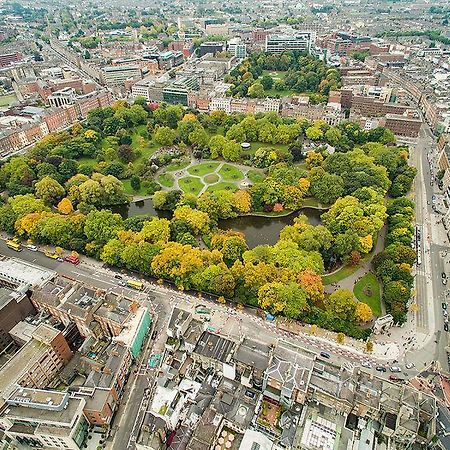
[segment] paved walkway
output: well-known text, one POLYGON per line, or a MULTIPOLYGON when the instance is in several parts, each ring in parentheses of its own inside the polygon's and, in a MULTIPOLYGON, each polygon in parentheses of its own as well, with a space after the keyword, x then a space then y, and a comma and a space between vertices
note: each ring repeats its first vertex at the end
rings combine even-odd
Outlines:
POLYGON ((192 156, 189 165, 184 168, 169 173, 164 167, 158 170, 155 175, 156 180, 160 174, 167 173, 173 175, 174 179, 174 185, 170 188, 162 186, 163 189, 169 190, 176 189, 183 190, 179 184, 179 180, 186 177, 198 178, 202 182, 203 186, 198 195, 202 194, 210 187, 222 183, 230 183, 235 184, 237 188, 245 188, 254 183, 248 178, 248 171, 258 171, 262 174, 264 174, 264 170, 236 163, 223 161, 207 160, 199 160, 193 157, 192 156), (243 178, 239 180, 235 180, 225 179, 220 172, 221 169, 227 165, 234 167, 242 172, 243 178), (208 162, 217 166, 205 175, 196 175, 189 172, 189 169, 197 166, 201 164, 208 164, 208 162), (217 181, 211 183, 205 180, 210 174, 214 174, 218 177, 217 181))

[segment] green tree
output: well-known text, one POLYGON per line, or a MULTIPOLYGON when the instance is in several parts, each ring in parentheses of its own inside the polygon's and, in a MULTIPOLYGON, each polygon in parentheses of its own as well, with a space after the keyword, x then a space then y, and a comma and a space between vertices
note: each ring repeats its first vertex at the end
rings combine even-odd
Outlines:
POLYGON ((36 196, 44 201, 49 204, 54 204, 60 200, 64 197, 65 191, 63 187, 55 180, 48 176, 46 176, 36 183, 35 188, 36 196))
POLYGON ((355 313, 357 304, 352 292, 347 289, 337 289, 332 293, 324 298, 324 305, 327 312, 332 318, 334 318, 352 321, 355 319, 355 313))
POLYGON ((139 191, 141 187, 141 181, 139 176, 135 175, 133 175, 130 180, 130 184, 131 188, 135 191, 139 191))
POLYGON ((163 146, 168 146, 173 145, 174 142, 176 137, 175 133, 171 128, 164 126, 162 126, 157 128, 154 137, 155 141, 159 144, 163 146))

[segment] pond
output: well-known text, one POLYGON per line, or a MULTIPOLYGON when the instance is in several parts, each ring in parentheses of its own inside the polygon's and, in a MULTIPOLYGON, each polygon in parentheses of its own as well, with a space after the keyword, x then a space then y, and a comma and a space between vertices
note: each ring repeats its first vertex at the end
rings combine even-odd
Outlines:
MULTIPOLYGON (((287 225, 291 225, 295 217, 301 214, 305 214, 312 225, 316 225, 320 223, 320 215, 325 211, 312 208, 305 207, 286 216, 276 217, 248 216, 219 220, 218 225, 220 229, 233 229, 244 233, 249 247, 252 248, 258 245, 266 244, 273 245, 278 241, 280 231, 287 225)), ((167 218, 171 218, 171 212, 165 211, 155 210, 151 199, 146 199, 121 205, 117 205, 110 208, 113 212, 118 213, 124 218, 131 217, 138 215, 150 215, 167 218)))
POLYGON ((250 248, 265 244, 273 245, 278 241, 280 232, 286 225, 292 225, 295 217, 304 214, 308 217, 310 224, 315 225, 320 224, 320 215, 325 211, 312 208, 303 208, 300 210, 292 213, 286 216, 277 217, 245 216, 229 219, 225 219, 219 220, 218 226, 222 229, 231 229, 245 233, 247 242, 250 248))

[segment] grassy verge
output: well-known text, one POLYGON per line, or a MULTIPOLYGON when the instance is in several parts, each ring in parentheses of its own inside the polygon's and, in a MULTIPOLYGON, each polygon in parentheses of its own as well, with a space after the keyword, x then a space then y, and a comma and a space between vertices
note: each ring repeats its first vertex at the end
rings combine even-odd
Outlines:
POLYGON ((357 266, 344 266, 342 267, 334 273, 329 275, 326 275, 322 276, 322 278, 324 285, 327 285, 338 282, 344 279, 352 274, 358 270, 360 266, 356 265, 357 266))
POLYGON ((367 304, 371 307, 373 314, 378 317, 381 315, 381 293, 380 286, 376 277, 373 273, 369 272, 363 276, 360 280, 355 283, 353 290, 355 296, 358 300, 367 304))

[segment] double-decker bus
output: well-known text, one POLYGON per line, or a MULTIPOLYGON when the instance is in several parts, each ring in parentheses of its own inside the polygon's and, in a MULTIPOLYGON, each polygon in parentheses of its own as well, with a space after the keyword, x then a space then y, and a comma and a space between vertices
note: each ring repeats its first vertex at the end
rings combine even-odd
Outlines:
POLYGON ((8 240, 7 242, 6 240, 6 245, 10 248, 18 252, 22 251, 22 248, 21 243, 15 240, 8 240))
POLYGON ((142 290, 144 289, 144 285, 142 282, 133 280, 129 279, 131 280, 127 280, 127 284, 129 288, 130 287, 138 290, 142 290))

